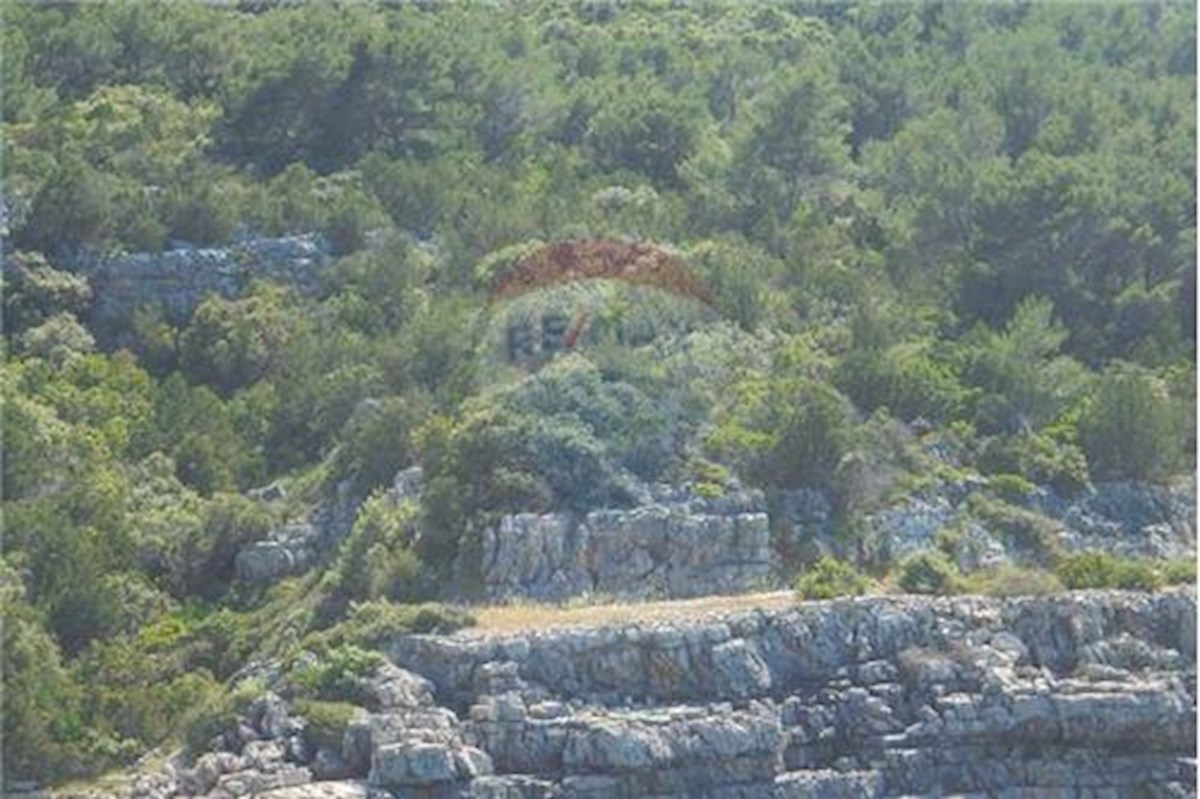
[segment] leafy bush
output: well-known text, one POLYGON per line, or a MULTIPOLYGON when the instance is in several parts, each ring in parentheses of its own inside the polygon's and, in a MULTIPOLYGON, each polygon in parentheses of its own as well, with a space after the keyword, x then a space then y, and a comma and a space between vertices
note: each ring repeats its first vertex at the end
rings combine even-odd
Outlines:
POLYGON ((1183 557, 1170 559, 1164 562, 1161 567, 1161 573, 1165 582, 1170 585, 1181 584, 1195 584, 1197 580, 1197 566, 1195 557, 1183 557))
POLYGON ((317 648, 351 645, 362 647, 379 647, 399 636, 414 633, 447 634, 475 623, 474 618, 465 610, 435 603, 412 605, 400 605, 383 600, 351 604, 345 619, 338 624, 309 636, 305 643, 317 648))
POLYGON ((1126 590, 1155 591, 1162 587, 1165 581, 1156 564, 1150 561, 1139 559, 1122 562, 1117 569, 1115 587, 1126 590))
POLYGON ((977 519, 990 531, 998 534, 1017 548, 1042 563, 1051 563, 1059 553, 1060 545, 1056 535, 1060 529, 1060 524, 1033 511, 975 493, 968 498, 968 505, 973 516, 977 519))
POLYGON ((965 592, 1000 597, 1031 596, 1043 595, 1061 592, 1064 588, 1062 583, 1054 573, 1036 568, 1025 568, 1009 564, 1005 564, 993 570, 977 572, 964 578, 962 587, 965 592))
POLYGON ((924 346, 905 343, 880 351, 869 349, 856 349, 847 354, 839 364, 836 379, 837 385, 866 413, 885 406, 900 419, 910 421, 919 417, 938 424, 957 418, 965 405, 969 393, 958 380, 951 367, 934 359, 924 346))
POLYGON ((1088 551, 1062 557, 1056 567, 1056 574, 1067 587, 1073 589, 1114 588, 1131 590, 1154 591, 1161 587, 1166 581, 1158 565, 1153 561, 1145 559, 1123 559, 1102 551, 1088 551))
POLYGON ((387 399, 364 402, 357 408, 341 432, 339 445, 335 456, 334 471, 339 477, 351 479, 355 494, 362 496, 378 487, 388 485, 400 470, 411 465, 413 460, 412 433, 427 410, 424 403, 414 402, 407 398, 392 397, 387 399))
POLYGON ((942 552, 935 550, 927 550, 911 554, 899 563, 899 585, 905 592, 924 594, 948 594, 958 590, 960 575, 957 566, 942 552))
POLYGON ((999 497, 1007 502, 1018 503, 1028 500, 1035 491, 1037 487, 1025 478, 1017 474, 1002 473, 992 475, 988 482, 989 486, 999 497))
POLYGON ((296 714, 303 717, 307 722, 304 732, 306 741, 315 749, 327 749, 337 753, 341 752, 345 730, 353 719, 363 712, 363 707, 346 702, 334 702, 301 698, 294 703, 293 708, 296 714))
POLYGON ((330 576, 330 583, 336 594, 335 599, 346 600, 384 598, 399 601, 410 601, 422 594, 422 563, 411 547, 415 535, 419 510, 412 502, 396 506, 385 490, 379 489, 360 506, 353 528, 341 550, 339 558, 330 576))
POLYGON ((796 592, 801 599, 830 599, 842 596, 856 596, 865 593, 870 584, 869 579, 857 572, 851 564, 825 555, 815 565, 798 576, 795 585, 796 592))
POLYGON ((1013 436, 995 437, 988 440, 979 456, 978 467, 986 474, 999 476, 1006 474, 1016 475, 1035 484, 1047 484, 1066 496, 1075 494, 1086 485, 1088 480, 1087 461, 1083 452, 1075 445, 1043 432, 1024 432, 1013 436))
POLYGON ((231 691, 218 690, 211 693, 188 712, 181 723, 187 751, 194 756, 208 750, 213 739, 234 729, 244 708, 266 689, 260 681, 250 680, 231 691))
POLYGON ((373 673, 384 661, 383 656, 376 652, 366 650, 352 644, 344 644, 327 649, 313 662, 303 664, 291 671, 289 678, 301 694, 312 698, 337 701, 362 701, 361 679, 373 673))
POLYGON ((1102 480, 1143 480, 1161 478, 1178 465, 1181 459, 1181 440, 1180 417, 1164 382, 1139 369, 1126 366, 1115 366, 1105 373, 1083 410, 1078 423, 1079 437, 1094 476, 1102 480))
POLYGON ((76 775, 86 759, 85 719, 82 688, 64 666, 59 648, 51 635, 43 628, 33 610, 22 602, 11 602, 6 596, 0 604, 0 634, 3 638, 2 662, 4 678, 3 709, 3 755, 6 773, 10 778, 39 779, 76 775))
POLYGON ((235 556, 245 546, 266 536, 278 521, 273 511, 262 504, 236 494, 221 494, 205 505, 202 526, 190 537, 180 543, 178 559, 180 590, 185 594, 210 599, 220 597, 233 577, 235 556))
POLYGON ((739 472, 758 485, 780 487, 824 487, 832 484, 835 470, 847 448, 852 429, 849 404, 841 394, 827 384, 812 379, 756 378, 735 385, 731 405, 705 443, 716 455, 731 459, 739 472))

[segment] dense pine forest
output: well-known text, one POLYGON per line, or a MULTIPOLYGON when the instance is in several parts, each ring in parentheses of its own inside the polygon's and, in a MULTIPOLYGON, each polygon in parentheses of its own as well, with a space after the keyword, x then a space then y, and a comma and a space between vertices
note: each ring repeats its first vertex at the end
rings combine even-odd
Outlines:
MULTIPOLYGON (((1196 12, 1191 2, 1097 3, 583 2, 241 3, 5 3, 3 9, 3 559, 3 772, 7 779, 67 780, 128 763, 154 747, 202 742, 233 701, 231 679, 250 662, 275 664, 302 694, 330 709, 382 630, 451 628, 469 620, 442 602, 455 559, 499 513, 627 506, 646 484, 690 484, 714 496, 736 485, 772 492, 806 487, 829 495, 848 558, 869 549, 860 519, 880 502, 959 471, 986 481, 980 516, 1012 524, 1022 494, 1045 485, 1066 496, 1094 483, 1163 481, 1195 470, 1196 12), (509 363, 482 332, 522 301, 492 302, 489 277, 545 242, 649 242, 686 266, 709 294, 701 321, 669 334, 509 363), (150 304, 116 318, 92 313, 105 288, 88 280, 89 266, 129 253, 233 247, 246 240, 314 234, 329 258, 316 290, 268 278, 235 295, 211 294, 182 317, 150 304), (315 506, 352 507, 352 529, 311 572, 262 589, 234 579, 238 550, 315 506), (388 504, 381 493, 400 469, 421 465, 425 486, 419 503, 388 504)), ((889 564, 857 562, 872 579, 887 581, 889 564)))

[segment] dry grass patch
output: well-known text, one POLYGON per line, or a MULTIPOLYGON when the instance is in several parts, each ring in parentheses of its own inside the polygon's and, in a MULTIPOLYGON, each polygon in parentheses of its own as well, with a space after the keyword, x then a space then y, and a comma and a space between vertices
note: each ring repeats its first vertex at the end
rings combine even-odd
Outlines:
POLYGON ((784 590, 740 595, 699 597, 694 599, 641 602, 599 602, 595 604, 569 604, 563 605, 522 602, 472 608, 477 623, 473 630, 500 631, 531 630, 562 627, 614 625, 680 618, 695 618, 706 614, 759 609, 783 609, 795 604, 793 591, 784 590))

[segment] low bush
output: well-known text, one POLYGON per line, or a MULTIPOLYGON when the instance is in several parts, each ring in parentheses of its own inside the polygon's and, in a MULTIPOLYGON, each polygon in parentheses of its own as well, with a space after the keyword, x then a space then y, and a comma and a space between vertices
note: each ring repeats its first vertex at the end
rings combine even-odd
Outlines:
POLYGON ((968 499, 968 505, 973 516, 977 519, 991 532, 999 535, 1009 544, 1044 565, 1055 562, 1062 546, 1056 537, 1060 527, 1058 523, 1036 512, 980 494, 972 494, 968 499))
POLYGON ((323 700, 356 702, 362 700, 361 679, 373 673, 384 661, 383 656, 376 652, 366 650, 351 644, 344 644, 327 650, 315 661, 305 663, 293 669, 288 679, 302 696, 323 700))
POLYGON ((355 716, 363 712, 363 707, 346 702, 318 700, 303 698, 296 701, 293 706, 296 714, 306 719, 305 738, 314 749, 324 748, 336 752, 341 752, 344 734, 346 729, 355 716))
POLYGON ((1197 580, 1197 564, 1195 558, 1185 556, 1164 561, 1161 568, 1161 573, 1166 583, 1171 585, 1180 584, 1195 584, 1197 580))
POLYGON ((411 601, 418 598, 422 590, 422 562, 410 545, 415 536, 419 509, 411 501, 396 505, 382 488, 370 496, 359 509, 352 531, 342 549, 331 579, 336 596, 344 601, 355 600, 387 599, 395 601, 411 601))
POLYGON ((1026 432, 1015 435, 994 437, 988 440, 979 456, 978 467, 986 474, 992 475, 992 488, 1005 499, 1012 499, 1003 493, 1003 489, 1018 487, 1010 481, 1006 485, 1004 475, 1019 476, 1032 483, 1049 485, 1061 494, 1068 496, 1074 495, 1088 483, 1088 466, 1083 451, 1077 446, 1061 439, 1068 436, 1065 432, 1058 437, 1042 432, 1026 432))
POLYGON ((362 647, 377 647, 400 635, 420 633, 448 634, 456 630, 474 625, 475 619, 465 610, 436 603, 403 605, 381 600, 351 604, 345 618, 338 624, 309 636, 305 642, 309 647, 318 648, 352 645, 362 647))
POLYGON ((1099 381, 1098 387, 1085 406, 1078 425, 1080 442, 1086 454, 1094 477, 1101 480, 1155 480, 1168 474, 1183 461, 1181 416, 1177 411, 1178 399, 1170 396, 1166 383, 1142 369, 1126 365, 1117 365, 1110 368, 1099 381))
POLYGON ((1122 559, 1108 553, 1097 551, 1089 551, 1061 557, 1055 571, 1062 583, 1072 589, 1115 588, 1133 590, 1152 591, 1162 587, 1167 582, 1162 563, 1147 559, 1122 559))
POLYGON ((265 686, 259 681, 249 681, 230 692, 215 690, 205 699, 195 704, 182 720, 181 725, 184 740, 188 752, 194 755, 207 751, 213 739, 234 728, 242 711, 249 702, 265 690, 265 686))
POLYGON ((955 592, 959 588, 960 574, 955 563, 942 552, 935 550, 925 550, 913 554, 902 560, 899 565, 899 585, 906 593, 933 594, 947 594, 955 592))
POLYGON ((1006 564, 993 570, 977 572, 964 578, 962 586, 965 592, 998 597, 1034 596, 1062 592, 1063 584, 1054 573, 1042 569, 1026 568, 1006 564))
POLYGON ((1030 497, 1036 489, 1035 485, 1020 475, 1008 473, 1000 473, 992 476, 989 480, 989 487, 1003 500, 1013 503, 1021 503, 1030 497))
POLYGON ((1110 587, 1115 584, 1118 561, 1106 552, 1091 551, 1066 556, 1061 559, 1055 569, 1057 575, 1067 588, 1074 589, 1110 587))
POLYGON ((870 585, 869 579, 858 572, 851 564, 825 555, 815 565, 801 574, 796 580, 795 587, 798 597, 805 600, 822 599, 830 599, 842 596, 856 596, 865 593, 870 585))
POLYGON ((1163 587, 1165 581, 1156 563, 1142 559, 1129 561, 1121 562, 1117 570, 1115 587, 1120 589, 1146 591, 1154 591, 1163 587))

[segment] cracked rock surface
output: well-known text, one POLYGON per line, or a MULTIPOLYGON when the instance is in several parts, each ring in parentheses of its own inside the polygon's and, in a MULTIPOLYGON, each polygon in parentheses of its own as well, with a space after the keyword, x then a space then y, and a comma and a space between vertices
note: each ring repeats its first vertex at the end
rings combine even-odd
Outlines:
POLYGON ((500 634, 466 630, 451 636, 405 636, 390 642, 391 661, 367 681, 371 708, 352 720, 338 748, 308 741, 306 722, 273 693, 256 699, 239 724, 192 764, 141 778, 121 796, 297 799, 476 798, 497 799, 635 797, 883 797, 955 795, 985 797, 1195 797, 1195 597, 1189 590, 1160 593, 1090 592, 1019 599, 878 597, 805 603, 781 610, 709 614, 705 617, 500 634))

